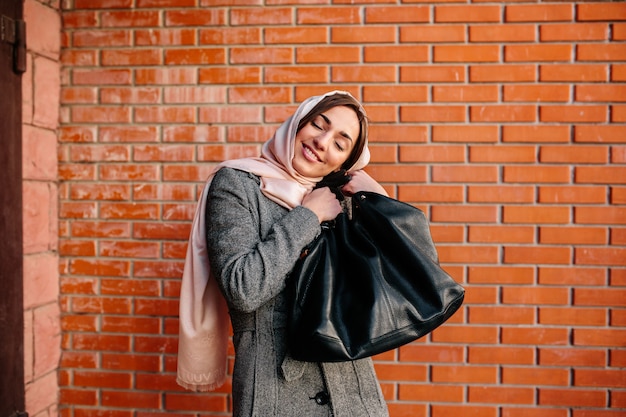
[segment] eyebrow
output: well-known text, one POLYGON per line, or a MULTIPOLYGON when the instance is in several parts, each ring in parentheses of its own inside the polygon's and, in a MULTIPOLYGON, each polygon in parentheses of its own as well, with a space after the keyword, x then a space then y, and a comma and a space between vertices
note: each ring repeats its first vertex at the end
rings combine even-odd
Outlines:
MULTIPOLYGON (((330 119, 325 115, 322 113, 320 113, 320 115, 328 125, 332 125, 332 123, 330 119)), ((341 131, 340 134, 344 137, 352 142, 353 142, 353 138, 347 133, 343 131, 341 131)))

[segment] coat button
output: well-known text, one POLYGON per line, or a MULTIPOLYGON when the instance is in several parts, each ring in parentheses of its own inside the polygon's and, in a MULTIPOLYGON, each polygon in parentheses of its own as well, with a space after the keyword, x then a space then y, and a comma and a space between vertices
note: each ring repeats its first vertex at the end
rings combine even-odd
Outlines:
POLYGON ((328 393, 324 391, 322 391, 318 393, 313 398, 318 405, 325 405, 329 403, 330 402, 330 398, 328 393))

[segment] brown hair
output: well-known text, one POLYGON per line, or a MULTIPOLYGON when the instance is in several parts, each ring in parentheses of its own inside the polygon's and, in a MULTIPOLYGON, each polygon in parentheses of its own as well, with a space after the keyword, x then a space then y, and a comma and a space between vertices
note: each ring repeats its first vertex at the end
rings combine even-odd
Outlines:
POLYGON ((297 131, 299 132, 304 126, 313 120, 318 116, 331 108, 339 106, 344 106, 354 110, 359 121, 360 128, 358 136, 354 147, 346 161, 342 164, 342 168, 347 170, 356 163, 364 148, 368 132, 368 121, 366 116, 360 109, 360 103, 354 98, 347 94, 336 93, 332 95, 325 97, 306 115, 300 120, 297 131))

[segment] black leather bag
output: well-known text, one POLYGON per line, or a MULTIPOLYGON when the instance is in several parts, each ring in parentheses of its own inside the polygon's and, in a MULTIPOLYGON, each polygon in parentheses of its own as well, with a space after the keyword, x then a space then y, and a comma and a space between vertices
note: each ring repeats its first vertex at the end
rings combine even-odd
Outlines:
POLYGON ((348 361, 370 356, 396 348, 424 336, 442 324, 460 308, 464 298, 464 288, 453 280, 440 266, 426 217, 422 211, 408 204, 374 193, 360 192, 352 197, 352 219, 345 213, 340 214, 332 223, 323 228, 321 235, 305 249, 290 276, 290 287, 293 302, 288 330, 290 353, 296 360, 318 362, 348 361))

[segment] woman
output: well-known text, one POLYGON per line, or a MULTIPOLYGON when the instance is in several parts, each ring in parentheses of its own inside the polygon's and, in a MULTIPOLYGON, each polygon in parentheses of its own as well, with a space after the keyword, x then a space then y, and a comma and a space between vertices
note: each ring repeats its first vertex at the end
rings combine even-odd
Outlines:
POLYGON ((326 175, 343 169, 348 170, 352 179, 341 189, 347 196, 363 190, 386 194, 384 188, 362 170, 369 160, 366 114, 360 104, 346 92, 335 91, 307 99, 264 145, 261 157, 228 161, 220 165, 205 187, 194 219, 181 291, 180 332, 178 382, 187 389, 208 390, 220 386, 225 377, 226 353, 228 330, 227 309, 232 323, 235 360, 232 383, 234 416, 387 416, 388 412, 370 359, 338 363, 319 363, 299 362, 290 357, 286 339, 286 321, 289 302, 285 291, 286 281, 303 248, 321 232, 320 223, 335 218, 342 210, 342 205, 328 187, 312 189, 326 175))

